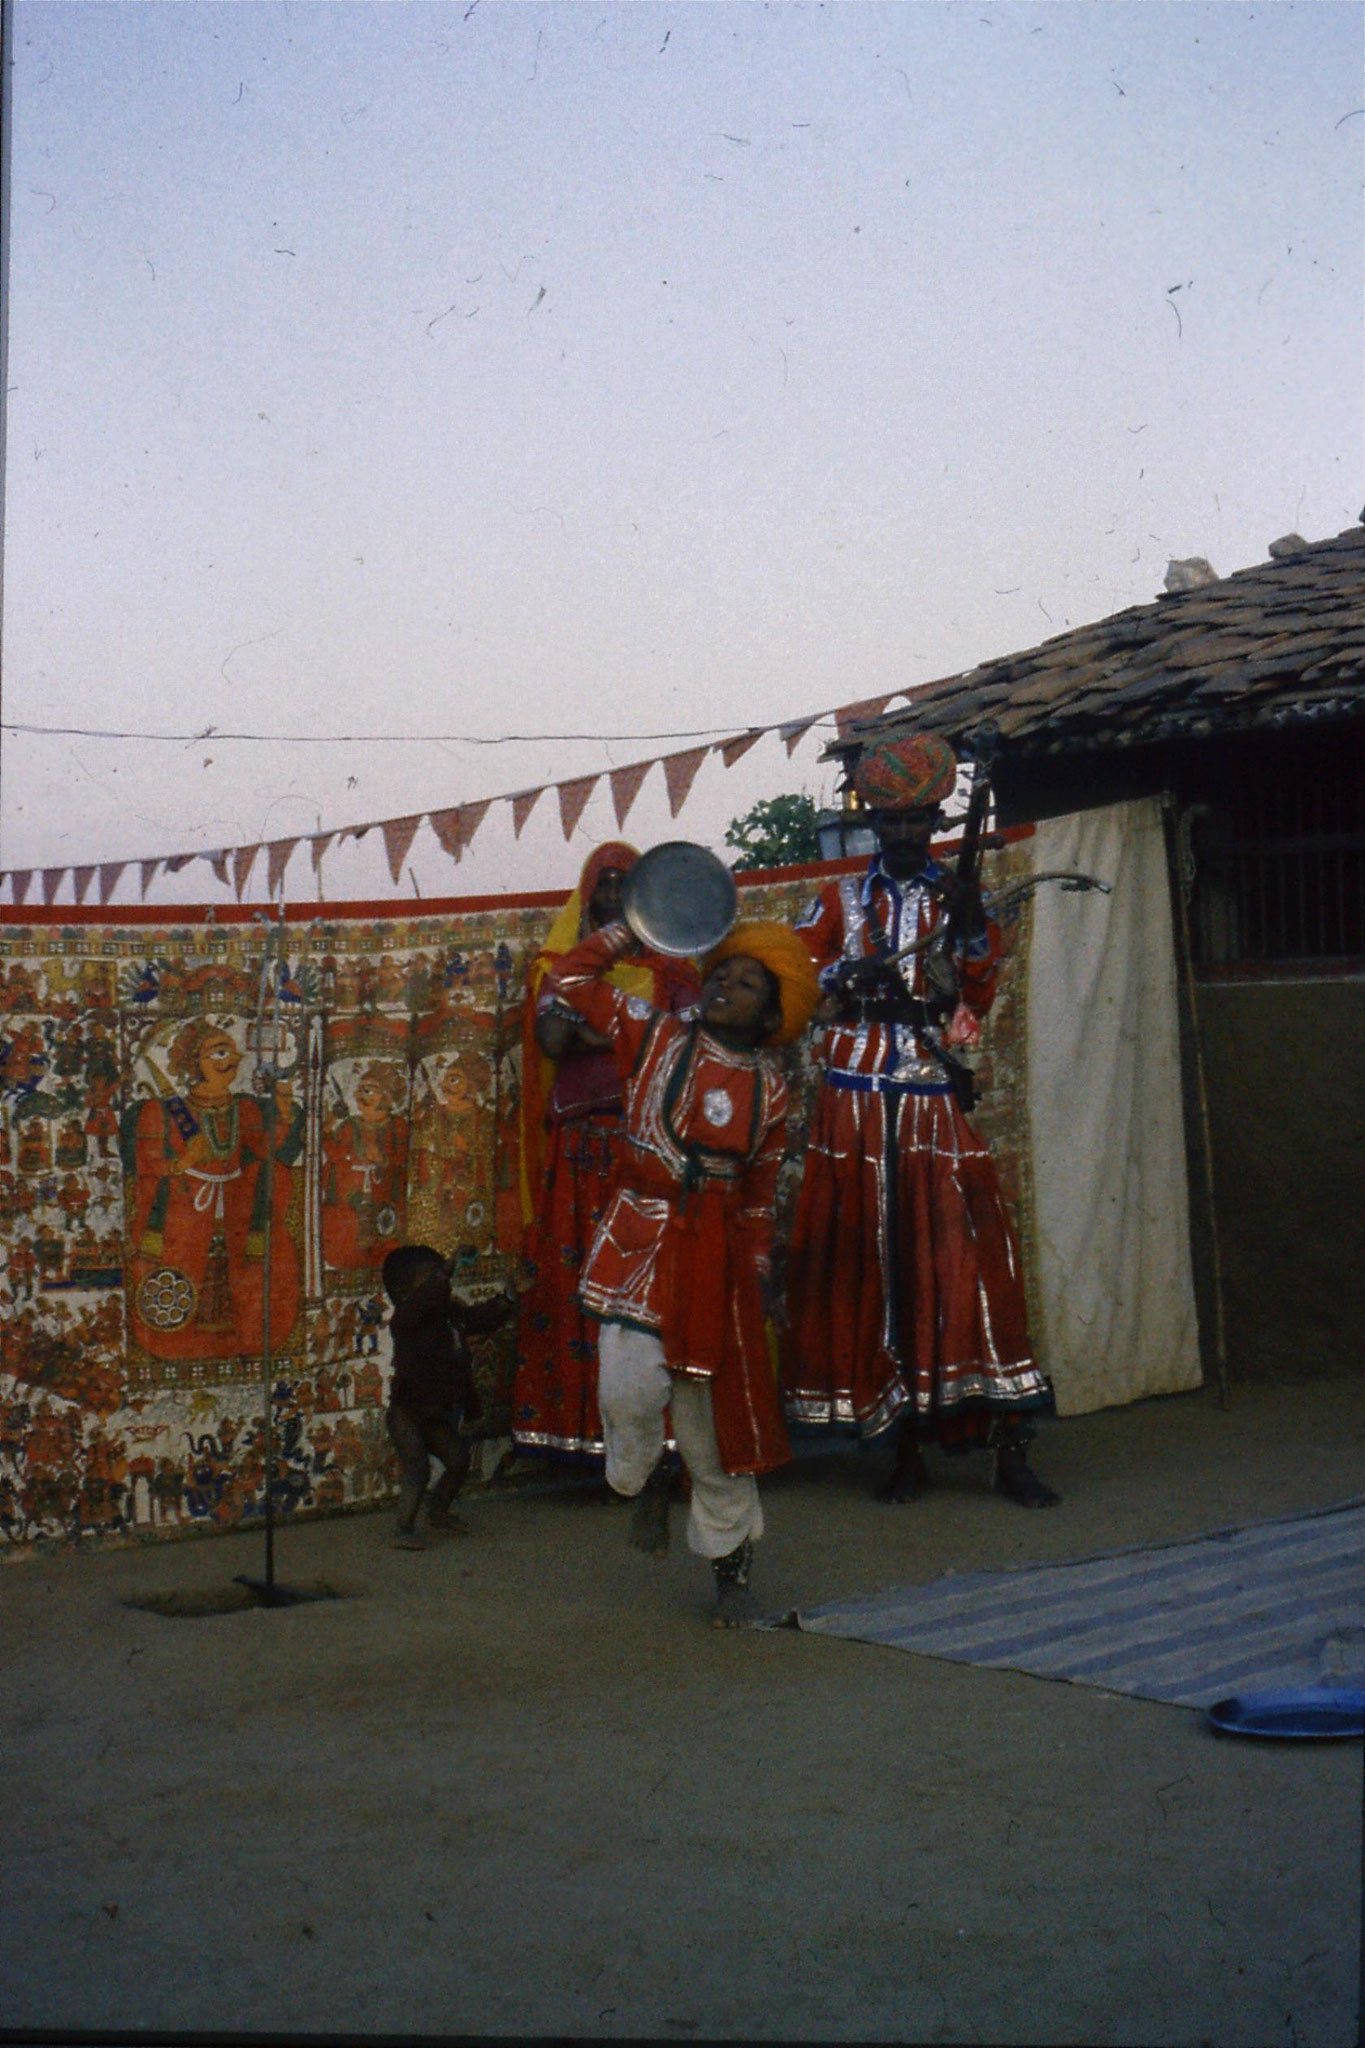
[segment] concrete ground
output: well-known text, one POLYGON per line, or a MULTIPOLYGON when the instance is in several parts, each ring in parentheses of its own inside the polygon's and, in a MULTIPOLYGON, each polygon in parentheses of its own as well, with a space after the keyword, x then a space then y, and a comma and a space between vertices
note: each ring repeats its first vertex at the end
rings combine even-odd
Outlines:
MULTIPOLYGON (((174 1620, 120 1604, 153 1589, 219 1588, 261 1564, 259 1535, 18 1562, 2 1573, 5 1888, 0 1928, 0 2028, 196 2029, 1052 2043, 1348 2044, 1357 2031, 1361 1746, 1220 1738, 1186 1710, 799 1633, 723 1634, 706 1627, 707 1573, 681 1546, 659 1563, 627 1549, 626 1512, 571 1491, 473 1496, 474 1536, 414 1556, 388 1548, 389 1519, 372 1514, 289 1528, 279 1538, 280 1578, 342 1583, 357 1597, 289 1609, 174 1620)), ((764 1603, 787 1608, 957 1569, 1062 1558, 1322 1505, 1362 1490, 1360 1391, 1344 1380, 1247 1385, 1223 1414, 1209 1391, 1051 1425, 1036 1462, 1067 1496, 1057 1512, 1026 1514, 987 1494, 981 1464, 935 1465, 936 1487, 917 1506, 888 1510, 869 1498, 875 1461, 860 1455, 807 1459, 765 1484, 770 1526, 757 1571, 764 1603)))

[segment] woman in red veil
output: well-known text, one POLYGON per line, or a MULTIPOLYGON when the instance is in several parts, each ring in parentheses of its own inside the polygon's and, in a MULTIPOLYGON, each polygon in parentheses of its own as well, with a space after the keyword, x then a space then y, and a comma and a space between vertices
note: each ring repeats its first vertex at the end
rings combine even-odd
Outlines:
MULTIPOLYGON (((543 989, 547 970, 595 929, 620 917, 624 879, 640 854, 624 841, 598 847, 585 863, 578 885, 556 917, 528 975, 523 1028, 521 1188, 527 1255, 536 1277, 522 1300, 511 1428, 517 1451, 577 1460, 600 1459, 604 1454, 597 1390, 597 1325, 583 1316, 577 1292, 583 1266, 611 1187, 624 1098, 609 1042, 543 989)), ((612 971, 611 983, 652 1007, 680 1011, 695 1003, 700 983, 693 963, 642 951, 612 971)))

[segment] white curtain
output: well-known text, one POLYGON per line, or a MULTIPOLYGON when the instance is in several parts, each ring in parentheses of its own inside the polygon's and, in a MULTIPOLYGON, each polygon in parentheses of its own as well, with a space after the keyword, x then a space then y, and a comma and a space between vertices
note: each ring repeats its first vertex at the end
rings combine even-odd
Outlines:
POLYGON ((1027 997, 1027 1055, 1036 1277, 1042 1324, 1033 1333, 1042 1363, 1053 1379, 1060 1413, 1078 1413, 1196 1386, 1201 1380, 1189 1246, 1187 1181, 1182 1118, 1175 957, 1161 813, 1157 799, 1143 799, 1042 822, 1033 841, 1034 869, 1078 868, 1112 884, 1112 894, 1075 894, 1047 884, 1035 895, 1027 997))

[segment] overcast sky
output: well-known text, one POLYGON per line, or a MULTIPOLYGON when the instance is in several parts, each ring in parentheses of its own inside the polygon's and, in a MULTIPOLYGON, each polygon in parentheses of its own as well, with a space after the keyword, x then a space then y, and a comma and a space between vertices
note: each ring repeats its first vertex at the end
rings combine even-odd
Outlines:
MULTIPOLYGON (((475 4, 63 4, 19 0, 15 15, 4 614, 6 724, 309 735, 297 746, 3 735, 0 867, 67 865, 217 848, 472 800, 682 747, 625 738, 477 747, 422 735, 725 733, 932 679, 1156 595, 1170 557, 1201 553, 1228 574, 1292 528, 1315 540, 1353 523, 1362 508, 1362 10, 1353 3, 1021 5, 475 4), (324 744, 326 734, 413 734, 405 744, 324 744)), ((560 885, 614 825, 604 784, 569 846, 547 799, 514 843, 508 806, 495 806, 458 871, 423 829, 409 863, 424 895, 560 885)), ((630 836, 709 839, 759 795, 833 788, 814 734, 792 756, 772 738, 728 772, 709 759, 676 826, 655 769, 629 819, 630 836)), ((375 834, 325 861, 328 897, 391 893, 375 834)), ((152 900, 222 894, 197 861, 152 900)), ((315 893, 303 850, 288 872, 289 896, 315 893)))

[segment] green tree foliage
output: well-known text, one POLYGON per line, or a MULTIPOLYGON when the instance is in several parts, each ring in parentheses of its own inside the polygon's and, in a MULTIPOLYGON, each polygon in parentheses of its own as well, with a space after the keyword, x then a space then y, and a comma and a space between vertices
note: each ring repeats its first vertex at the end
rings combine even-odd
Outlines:
POLYGON ((814 800, 807 794, 790 794, 758 801, 747 813, 731 821, 725 832, 726 844, 739 850, 739 857, 731 865, 737 870, 787 866, 816 861, 820 856, 814 800))

